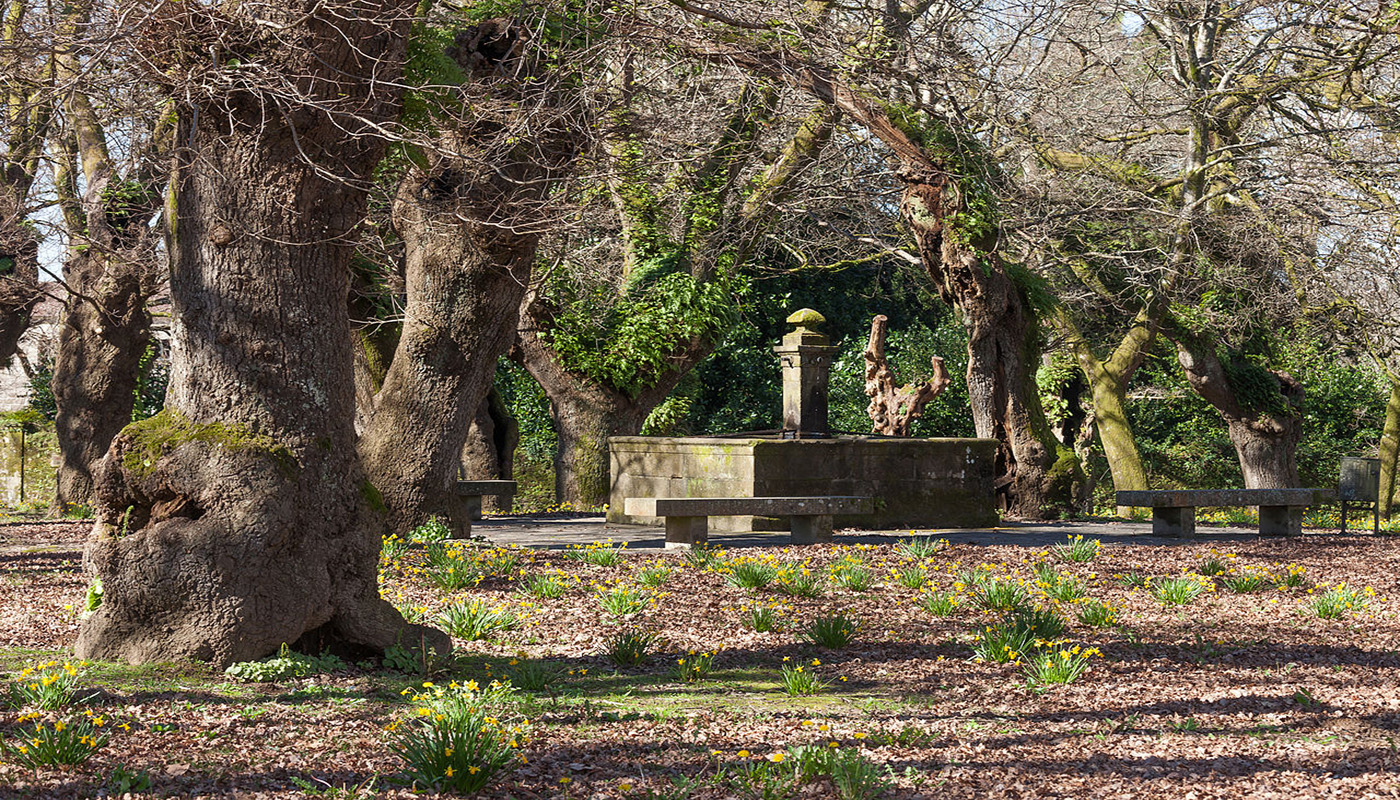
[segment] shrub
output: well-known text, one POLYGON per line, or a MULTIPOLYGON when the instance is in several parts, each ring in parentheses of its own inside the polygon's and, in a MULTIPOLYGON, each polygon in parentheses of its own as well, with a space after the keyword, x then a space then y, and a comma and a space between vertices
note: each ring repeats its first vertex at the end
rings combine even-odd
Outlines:
MULTIPOLYGON (((790 696, 808 696, 816 694, 828 687, 829 683, 821 679, 819 675, 801 665, 795 667, 784 663, 780 669, 780 679, 786 693, 790 696)), ((814 658, 813 666, 819 664, 814 658)))
POLYGON ((32 769, 62 765, 74 765, 83 763, 108 742, 108 734, 103 729, 103 718, 88 711, 87 716, 49 721, 43 720, 37 712, 22 716, 17 727, 0 742, 0 755, 12 763, 32 769))
POLYGON ((318 655, 312 655, 291 651, 287 644, 283 643, 276 656, 261 661, 235 662, 225 669, 225 674, 238 680, 248 682, 269 682, 304 677, 314 674, 344 670, 348 665, 336 655, 329 653, 318 655))
POLYGON ((940 617, 948 617, 955 613, 959 604, 959 597, 957 593, 951 592, 932 592, 921 595, 919 602, 921 606, 935 616, 940 617))
POLYGON ((1098 539, 1086 539, 1081 535, 1074 535, 1069 537, 1065 543, 1050 548, 1050 552, 1062 560, 1071 562, 1084 563, 1090 562, 1096 559, 1102 546, 1098 539))
POLYGON ((474 599, 467 602, 460 602, 444 609, 438 617, 438 621, 446 632, 453 636, 469 641, 473 641, 486 639, 497 633, 508 631, 518 626, 520 619, 505 605, 491 605, 481 599, 474 599))
POLYGON ((798 633, 800 637, 818 645, 832 649, 840 649, 852 643, 859 628, 859 623, 841 614, 816 618, 798 633))
POLYGON ((451 530, 442 520, 433 516, 429 521, 419 526, 409 533, 410 541, 426 544, 441 543, 451 538, 451 530))
POLYGON ((1192 602, 1204 593, 1213 589, 1213 583, 1207 579, 1186 575, 1188 576, 1162 578, 1148 583, 1149 590, 1153 597, 1165 605, 1184 605, 1192 602))
POLYGON ((524 740, 525 724, 506 721, 512 689, 494 682, 487 690, 479 690, 474 681, 463 686, 442 687, 426 686, 424 691, 414 696, 415 714, 396 741, 395 747, 406 765, 409 778, 418 786, 467 794, 479 791, 495 777, 521 761, 519 749, 524 740))
POLYGON ((761 589, 767 586, 775 579, 777 572, 776 568, 769 564, 748 559, 738 559, 729 563, 726 568, 725 580, 729 585, 751 590, 761 589))
POLYGON ((615 665, 622 667, 631 667, 639 665, 645 661, 657 639, 656 635, 650 632, 633 630, 620 630, 604 642, 604 652, 615 665))
POLYGON ((606 612, 618 617, 639 613, 647 608, 651 604, 653 599, 650 594, 641 588, 619 584, 609 588, 600 588, 596 596, 600 607, 606 612))

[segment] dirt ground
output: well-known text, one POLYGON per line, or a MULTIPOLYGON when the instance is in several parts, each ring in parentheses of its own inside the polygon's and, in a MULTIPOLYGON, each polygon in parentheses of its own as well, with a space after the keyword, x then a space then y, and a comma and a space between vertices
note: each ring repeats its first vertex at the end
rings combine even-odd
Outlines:
MULTIPOLYGON (((36 770, 0 764, 0 797, 114 797, 133 785, 113 776, 144 774, 154 795, 178 797, 411 797, 390 729, 410 712, 402 692, 424 681, 490 681, 531 667, 554 674, 547 686, 521 695, 529 730, 522 764, 495 780, 481 795, 494 798, 764 798, 765 785, 740 778, 753 765, 776 763, 806 744, 855 753, 878 770, 889 798, 1008 797, 1388 797, 1400 795, 1400 712, 1399 541, 1388 537, 1315 535, 1170 545, 1106 544, 1091 563, 1061 562, 1043 546, 950 544, 927 557, 839 536, 836 545, 729 551, 706 569, 673 552, 624 553, 617 566, 596 566, 557 551, 518 551, 509 569, 458 592, 435 587, 418 546, 384 565, 384 595, 411 612, 433 617, 449 604, 474 599, 505 607, 520 620, 514 629, 481 641, 458 641, 458 658, 446 672, 413 676, 371 664, 275 683, 242 683, 200 665, 87 665, 83 676, 88 708, 104 718, 111 739, 79 766, 36 770), (1060 648, 1098 648, 1085 673, 1069 685, 1035 684, 1021 663, 985 663, 973 658, 973 641, 999 614, 978 609, 967 579, 981 564, 985 575, 1023 580, 1029 599, 1069 620, 1060 648), (858 592, 828 582, 819 598, 730 586, 725 569, 747 559, 830 577, 833 563, 862 564, 874 581, 858 592), (1055 603, 1035 581, 1042 561, 1115 610, 1117 624, 1094 628, 1075 620, 1080 603, 1055 603), (1186 605, 1166 605, 1150 588, 1216 558, 1230 575, 1197 580, 1214 588, 1186 605), (646 609, 622 618, 602 610, 597 593, 618 585, 634 587, 648 568, 670 571, 658 589, 639 588, 646 609), (653 655, 639 667, 617 668, 604 653, 607 641, 623 630, 657 635, 653 655), (839 613, 860 623, 853 643, 837 650, 819 646, 798 635, 812 620, 839 613), (1321 619, 1310 610, 1317 598, 1340 582, 1362 593, 1341 620, 1321 619), (1225 576, 1301 574, 1302 585, 1234 594, 1225 576), (827 685, 813 696, 788 696, 779 672, 795 663, 827 685), (678 679, 675 664, 693 652, 718 652, 710 675, 694 683, 678 679), (522 593, 522 580, 558 573, 568 590, 553 600, 522 593), (754 606, 771 606, 786 629, 759 633, 743 624, 754 606), (959 599, 951 616, 935 616, 923 603, 940 592, 959 599), (900 584, 894 571, 923 566, 929 583, 918 590, 900 584), (1128 575, 1154 580, 1133 587, 1128 575)), ((0 667, 10 674, 71 652, 86 589, 80 566, 84 523, 0 526, 0 667)), ((844 789, 822 778, 791 789, 794 797, 839 797, 844 789)), ((0 735, 17 742, 26 709, 10 708, 0 718, 0 735)), ((501 551, 469 550, 461 558, 480 563, 501 551)), ((767 797, 788 796, 773 783, 767 797)))

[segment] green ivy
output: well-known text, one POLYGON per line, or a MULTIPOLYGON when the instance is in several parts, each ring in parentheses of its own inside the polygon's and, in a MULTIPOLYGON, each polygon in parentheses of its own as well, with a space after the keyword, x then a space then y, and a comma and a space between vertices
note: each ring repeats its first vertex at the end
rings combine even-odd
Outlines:
POLYGON ((561 301, 548 330, 542 334, 567 368, 635 397, 669 370, 671 359, 685 351, 694 341, 718 338, 734 319, 734 295, 742 289, 739 280, 725 277, 703 284, 685 272, 669 272, 620 295, 610 307, 599 309, 596 299, 573 297, 561 301))

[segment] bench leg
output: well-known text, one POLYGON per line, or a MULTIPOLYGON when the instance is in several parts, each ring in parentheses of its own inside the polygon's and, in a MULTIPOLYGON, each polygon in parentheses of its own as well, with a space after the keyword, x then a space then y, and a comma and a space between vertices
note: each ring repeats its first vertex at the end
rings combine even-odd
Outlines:
POLYGON ((464 498, 470 519, 474 521, 478 521, 483 519, 482 495, 466 495, 464 498))
POLYGON ((1262 536, 1292 536, 1301 535, 1302 531, 1303 507, 1295 506, 1259 506, 1259 531, 1262 536))
POLYGON ((833 541, 833 515, 805 515, 803 516, 791 516, 790 521, 790 543, 795 544, 808 544, 829 543, 833 541))
POLYGON ((1166 537, 1189 538, 1195 538, 1195 507, 1153 507, 1153 535, 1166 537))
POLYGON ((667 516, 665 520, 665 549, 690 549, 695 546, 702 546, 707 543, 708 535, 708 518, 704 516, 693 517, 667 516))

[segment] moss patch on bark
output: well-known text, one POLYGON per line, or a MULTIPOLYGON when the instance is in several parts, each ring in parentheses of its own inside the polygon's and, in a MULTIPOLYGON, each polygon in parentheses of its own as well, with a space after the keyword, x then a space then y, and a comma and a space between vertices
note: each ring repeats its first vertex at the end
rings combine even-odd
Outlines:
POLYGON ((150 418, 130 424, 122 431, 121 438, 126 441, 126 451, 123 457, 123 465, 128 472, 139 477, 146 477, 153 473, 160 458, 183 443, 200 442, 218 446, 231 452, 261 452, 270 456, 284 470, 291 471, 297 466, 297 459, 286 445, 269 436, 258 433, 246 425, 223 423, 196 423, 174 409, 167 408, 150 418))

